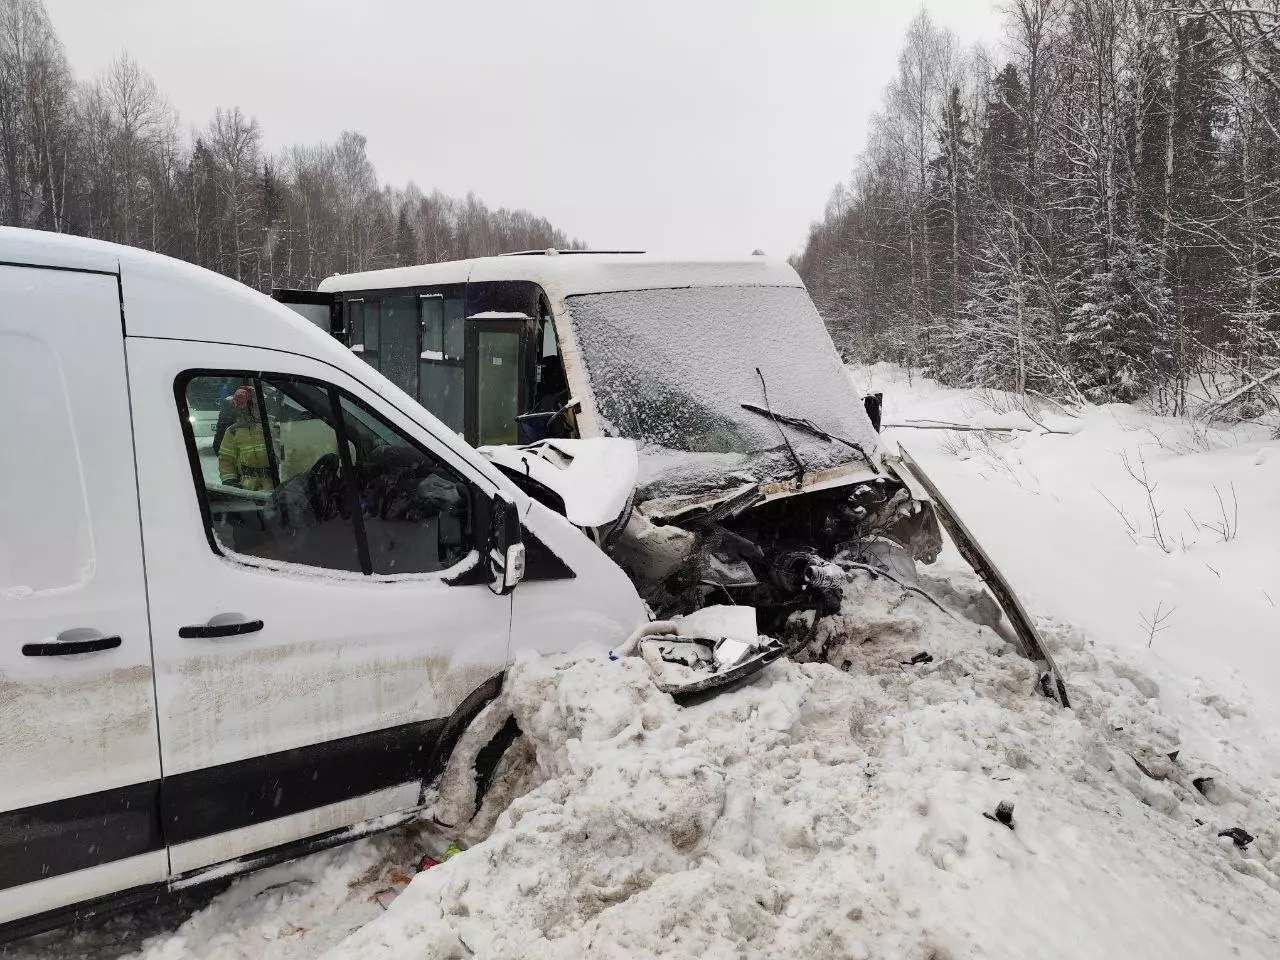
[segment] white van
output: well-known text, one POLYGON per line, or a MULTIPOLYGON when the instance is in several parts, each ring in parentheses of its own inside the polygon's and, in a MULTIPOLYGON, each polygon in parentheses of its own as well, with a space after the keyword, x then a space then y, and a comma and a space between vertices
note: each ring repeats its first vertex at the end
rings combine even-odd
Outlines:
POLYGON ((133 899, 278 861, 411 818, 461 730, 496 691, 514 651, 563 649, 587 638, 616 644, 647 618, 628 577, 565 519, 533 501, 424 408, 316 326, 238 283, 175 260, 120 246, 17 229, 0 229, 0 451, 0 939, 12 938, 133 899))

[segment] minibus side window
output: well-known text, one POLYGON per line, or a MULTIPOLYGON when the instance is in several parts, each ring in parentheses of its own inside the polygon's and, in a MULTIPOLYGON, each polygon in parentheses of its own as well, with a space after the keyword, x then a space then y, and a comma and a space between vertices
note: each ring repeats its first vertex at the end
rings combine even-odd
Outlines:
POLYGON ((422 333, 420 346, 418 399, 423 406, 455 432, 462 433, 464 429, 465 397, 464 359, 465 353, 464 302, 461 297, 448 297, 437 294, 426 294, 419 297, 422 333))
MULTIPOLYGON (((379 371, 412 397, 418 390, 420 327, 417 296, 386 296, 376 303, 380 316, 379 371)), ((375 305, 371 302, 369 306, 370 312, 375 305)))
POLYGON ((376 334, 372 343, 368 342, 364 318, 365 314, 365 303, 361 300, 348 300, 345 305, 347 317, 347 333, 351 350, 359 356, 372 358, 376 356, 377 349, 376 334))

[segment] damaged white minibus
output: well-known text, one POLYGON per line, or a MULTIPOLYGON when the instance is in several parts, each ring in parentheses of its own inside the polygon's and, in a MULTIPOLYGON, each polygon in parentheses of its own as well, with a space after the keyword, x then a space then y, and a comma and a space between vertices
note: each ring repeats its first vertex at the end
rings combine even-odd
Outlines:
POLYGON ((314 291, 276 290, 272 295, 328 332, 472 443, 518 487, 592 536, 629 575, 659 622, 616 654, 644 656, 661 687, 682 702, 735 684, 783 652, 805 646, 821 616, 838 611, 844 588, 855 575, 887 576, 908 590, 927 593, 916 562, 933 562, 947 533, 984 581, 1009 620, 1008 637, 1041 666, 1042 692, 1068 703, 1059 673, 1008 583, 910 453, 879 442, 880 395, 859 399, 818 311, 793 267, 761 256, 719 261, 680 260, 642 253, 544 250, 331 276, 314 291))

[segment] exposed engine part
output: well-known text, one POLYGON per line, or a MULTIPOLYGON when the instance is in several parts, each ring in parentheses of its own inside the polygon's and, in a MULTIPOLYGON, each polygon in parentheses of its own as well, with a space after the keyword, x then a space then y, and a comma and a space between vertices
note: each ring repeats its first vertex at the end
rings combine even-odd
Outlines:
POLYGON ((747 561, 739 558, 727 557, 720 553, 704 550, 696 556, 690 567, 690 575, 697 584, 728 589, 734 588, 741 589, 756 586, 759 582, 747 561))
POLYGON ((932 507, 928 502, 915 499, 906 487, 900 487, 885 500, 870 511, 863 526, 863 539, 882 537, 906 547, 913 558, 924 563, 933 563, 941 551, 942 545, 941 531, 932 507))
POLYGON ((807 589, 840 589, 848 579, 847 575, 838 565, 815 554, 799 551, 790 551, 776 554, 770 564, 770 580, 787 593, 797 593, 807 589))
POLYGON ((874 535, 851 544, 836 557, 837 563, 856 563, 875 568, 903 580, 914 582, 917 577, 915 561, 907 547, 885 536, 874 535))
POLYGON ((643 511, 633 510, 621 535, 610 550, 614 559, 640 584, 655 584, 663 581, 683 567, 689 560, 698 544, 698 536, 675 525, 658 526, 650 521, 643 511))
MULTIPOLYGON (((611 554, 632 576, 643 599, 657 617, 670 621, 696 614, 714 604, 728 604, 727 609, 752 607, 761 632, 782 650, 796 650, 812 639, 817 618, 838 612, 846 585, 857 571, 889 580, 908 592, 918 595, 956 621, 967 623, 950 605, 959 600, 965 613, 974 603, 951 588, 939 598, 923 584, 938 585, 918 572, 917 561, 932 562, 942 550, 941 520, 1014 628, 1009 639, 1046 668, 1039 686, 1044 694, 1068 706, 1065 684, 1005 580, 977 546, 919 467, 904 454, 890 476, 870 478, 861 483, 761 501, 761 490, 749 482, 716 499, 711 507, 692 505, 655 523, 642 506, 634 510, 611 554)), ((670 636, 677 631, 663 629, 661 638, 637 640, 634 647, 657 672, 666 669, 720 673, 735 669, 744 648, 732 645, 719 652, 707 636, 670 636)), ((972 618, 1005 633, 994 609, 972 618)), ((686 674, 661 680, 675 690, 697 680, 686 674)), ((760 664, 758 654, 749 654, 742 661, 760 664)))
POLYGON ((763 562, 764 556, 760 548, 750 540, 722 527, 716 526, 709 529, 703 537, 698 549, 692 556, 685 578, 697 584, 727 588, 749 588, 760 583, 750 564, 763 562))
POLYGON ((935 557, 942 543, 930 507, 915 501, 901 481, 881 476, 853 486, 760 502, 759 488, 746 484, 707 511, 693 508, 677 516, 676 522, 656 523, 639 507, 610 554, 630 573, 642 596, 658 617, 670 620, 717 602, 756 606, 763 631, 778 637, 792 614, 805 608, 827 614, 837 611, 849 572, 841 567, 842 559, 884 568, 904 582, 912 583, 914 572, 913 552, 926 561, 935 557))

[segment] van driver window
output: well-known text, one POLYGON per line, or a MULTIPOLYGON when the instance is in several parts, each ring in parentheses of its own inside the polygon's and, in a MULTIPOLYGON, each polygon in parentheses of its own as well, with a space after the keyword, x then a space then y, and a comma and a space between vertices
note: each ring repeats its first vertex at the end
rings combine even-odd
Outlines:
POLYGON ((290 564, 374 575, 430 573, 452 567, 471 553, 472 493, 466 482, 363 405, 328 386, 288 376, 192 376, 183 392, 201 495, 208 509, 211 536, 222 552, 290 564), (345 437, 345 456, 339 437, 345 437))
POLYGON ((339 403, 349 435, 362 439, 354 448, 354 470, 359 486, 361 514, 373 573, 387 575, 429 572, 449 567, 463 560, 471 550, 472 499, 468 486, 448 468, 403 436, 399 431, 345 395, 339 403))

